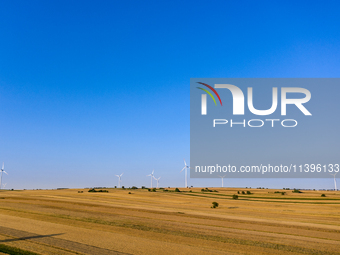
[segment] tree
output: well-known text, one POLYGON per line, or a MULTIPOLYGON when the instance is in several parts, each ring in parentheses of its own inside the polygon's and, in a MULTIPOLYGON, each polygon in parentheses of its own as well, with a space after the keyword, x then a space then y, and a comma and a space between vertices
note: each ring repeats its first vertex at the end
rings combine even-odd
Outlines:
POLYGON ((211 208, 217 208, 219 205, 220 204, 216 202, 212 202, 212 204, 211 208))

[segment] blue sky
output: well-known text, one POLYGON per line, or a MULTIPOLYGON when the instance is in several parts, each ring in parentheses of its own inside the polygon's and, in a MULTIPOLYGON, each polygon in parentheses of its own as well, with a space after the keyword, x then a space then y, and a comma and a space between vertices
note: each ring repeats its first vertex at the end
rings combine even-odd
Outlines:
MULTIPOLYGON (((183 186, 185 176, 179 172, 183 166, 183 157, 189 160, 190 123, 189 118, 189 85, 191 77, 339 77, 340 65, 339 1, 114 1, 1 1, 0 8, 0 161, 5 161, 5 169, 11 175, 3 177, 7 188, 38 188, 112 186, 117 185, 117 178, 113 175, 123 172, 122 185, 149 185, 149 178, 145 176, 155 169, 155 176, 161 176, 161 186, 183 186)), ((333 188, 331 179, 317 181, 288 180, 251 180, 229 180, 230 186, 300 187, 333 188)), ((200 180, 190 179, 189 184, 195 186, 220 186, 220 180, 200 180)))

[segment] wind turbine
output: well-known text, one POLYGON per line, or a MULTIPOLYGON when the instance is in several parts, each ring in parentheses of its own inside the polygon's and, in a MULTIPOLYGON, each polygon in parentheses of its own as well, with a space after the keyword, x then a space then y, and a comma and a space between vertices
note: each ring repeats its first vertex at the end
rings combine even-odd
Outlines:
POLYGON ((118 183, 118 188, 120 188, 121 184, 121 177, 123 174, 123 173, 120 175, 114 175, 117 176, 119 178, 118 183))
POLYGON ((153 177, 157 182, 157 189, 159 186, 159 181, 161 177, 157 178, 156 179, 153 175, 153 177))
POLYGON ((337 191, 336 180, 336 178, 335 177, 337 173, 335 173, 330 175, 334 176, 334 179, 335 191, 337 191))
POLYGON ((154 169, 151 174, 150 174, 146 176, 151 176, 151 189, 152 187, 152 180, 154 177, 153 173, 154 175, 154 169))
POLYGON ((222 178, 222 187, 224 187, 223 184, 223 179, 226 175, 222 176, 218 176, 221 178, 222 178))
POLYGON ((185 171, 185 188, 187 188, 188 187, 187 182, 187 169, 191 169, 190 168, 186 163, 185 158, 184 160, 184 164, 185 164, 184 168, 180 171, 181 173, 184 169, 185 171))
POLYGON ((4 171, 4 161, 2 167, 0 171, 1 171, 0 182, 0 190, 2 187, 2 177, 3 173, 7 174, 8 175, 6 171, 4 171))
POLYGON ((3 185, 3 189, 5 189, 5 188, 7 184, 8 183, 4 183, 3 185))

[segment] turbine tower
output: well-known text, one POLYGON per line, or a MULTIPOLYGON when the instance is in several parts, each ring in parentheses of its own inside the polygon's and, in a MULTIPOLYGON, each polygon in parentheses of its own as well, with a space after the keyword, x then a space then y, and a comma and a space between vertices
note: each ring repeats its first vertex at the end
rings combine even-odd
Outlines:
POLYGON ((187 169, 191 169, 190 168, 186 163, 185 158, 184 160, 184 164, 185 164, 184 168, 180 171, 181 173, 184 169, 185 171, 185 188, 189 187, 188 186, 187 181, 187 169))
POLYGON ((123 174, 123 173, 120 175, 114 175, 117 176, 119 178, 118 183, 118 188, 122 187, 121 186, 121 177, 123 174))
POLYGON ((152 180, 154 177, 153 173, 154 175, 154 169, 151 174, 150 174, 146 176, 151 176, 151 189, 152 187, 152 180))
POLYGON ((333 173, 335 174, 331 174, 334 178, 335 191, 337 191, 336 180, 335 176, 336 176, 337 173, 333 173))
POLYGON ((223 179, 226 175, 222 176, 218 176, 221 178, 222 178, 222 187, 224 187, 223 183, 223 179))
POLYGON ((0 182, 0 190, 2 187, 2 177, 3 173, 7 174, 8 175, 6 171, 4 171, 4 161, 2 167, 0 171, 1 171, 0 182))
POLYGON ((159 188, 159 181, 161 177, 157 178, 153 177, 157 182, 157 188, 159 188))

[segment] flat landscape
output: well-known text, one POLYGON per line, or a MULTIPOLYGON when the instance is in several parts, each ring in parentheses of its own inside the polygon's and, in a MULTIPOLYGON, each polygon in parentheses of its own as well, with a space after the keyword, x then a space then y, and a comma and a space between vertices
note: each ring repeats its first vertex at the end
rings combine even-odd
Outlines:
POLYGON ((103 189, 109 192, 90 192, 86 189, 0 191, 0 254, 183 254, 326 254, 340 254, 340 191, 304 191, 297 193, 286 190, 232 188, 212 188, 201 190, 203 188, 181 189, 177 193, 173 187, 165 190, 158 189, 154 192, 143 189, 103 189), (211 208, 213 202, 219 203, 218 207, 211 208), (238 199, 233 199, 233 195, 238 195, 238 199))

